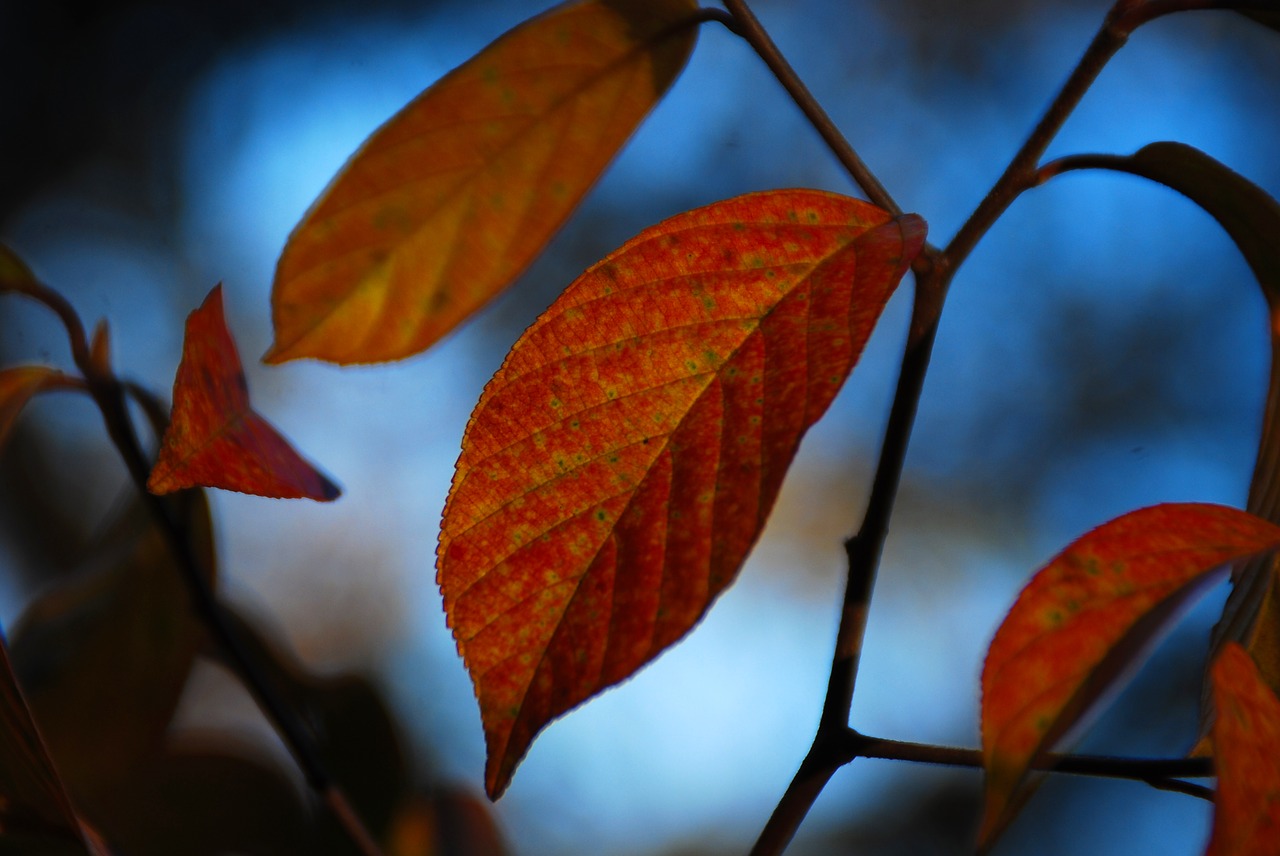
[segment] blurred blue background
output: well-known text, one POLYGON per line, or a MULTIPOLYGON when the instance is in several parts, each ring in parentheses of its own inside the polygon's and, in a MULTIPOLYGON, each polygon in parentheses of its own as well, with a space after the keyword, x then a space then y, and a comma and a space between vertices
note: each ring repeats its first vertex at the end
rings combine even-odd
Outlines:
MULTIPOLYGON (((270 368, 255 363, 270 341, 268 298, 274 262, 292 226, 362 139, 432 81, 540 7, 526 3, 383 0, 200 4, 127 1, 92 4, 4 4, 0 12, 0 235, 89 320, 109 318, 121 371, 166 394, 180 355, 182 319, 221 280, 257 407, 346 489, 332 507, 218 494, 213 501, 229 598, 271 615, 316 669, 358 668, 377 674, 402 723, 422 780, 480 787, 484 755, 477 709, 442 615, 432 567, 439 516, 470 407, 511 342, 580 270, 644 227, 678 211, 750 190, 804 185, 852 192, 839 167, 748 48, 717 25, 705 27, 688 68, 570 223, 518 285, 432 352, 399 364, 344 369, 305 362, 270 368)), ((1141 505, 1183 499, 1243 505, 1257 440, 1268 357, 1262 297, 1229 240, 1208 216, 1168 190, 1114 174, 1070 174, 1024 196, 991 232, 959 275, 944 316, 873 608, 851 724, 871 735, 976 746, 979 672, 986 643, 1028 574, 1085 529, 1141 505)), ((842 587, 842 539, 857 527, 895 377, 910 297, 906 288, 892 303, 851 382, 803 446, 766 533, 736 584, 690 637, 633 679, 551 726, 539 739, 495 812, 519 855, 740 853, 751 843, 809 745, 821 705, 842 587)), ((928 219, 934 243, 945 243, 992 183, 1087 44, 1107 8, 1103 2, 757 2, 772 35, 901 205, 928 219)), ((1207 151, 1276 195, 1280 52, 1276 34, 1231 13, 1178 15, 1143 28, 1106 70, 1050 153, 1128 153, 1153 140, 1180 140, 1207 151)), ((0 621, 9 622, 118 501, 126 479, 85 402, 52 396, 33 405, 0 461, 0 621)), ((859 760, 835 777, 791 853, 965 853, 977 822, 977 773, 859 760)), ((1054 779, 1039 792, 997 853, 1200 853, 1208 831, 1208 804, 1134 784, 1054 779)), ((1180 754, 1194 741, 1200 664, 1221 591, 1190 615, 1083 745, 1096 752, 1180 754)), ((68 364, 60 330, 40 309, 6 298, 0 306, 0 360, 68 364)), ((197 674, 183 719, 249 730, 274 751, 250 704, 216 673, 197 674)))

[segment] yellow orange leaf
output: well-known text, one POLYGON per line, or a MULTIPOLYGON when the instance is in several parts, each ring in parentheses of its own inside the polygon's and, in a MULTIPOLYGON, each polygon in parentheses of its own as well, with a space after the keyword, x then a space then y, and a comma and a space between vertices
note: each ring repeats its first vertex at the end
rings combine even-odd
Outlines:
POLYGON ((1115 519, 1081 537, 1034 575, 1002 623, 991 644, 982 674, 982 740, 986 776, 985 815, 978 839, 987 846, 1017 811, 1029 768, 1081 721, 1136 663, 1169 619, 1228 563, 1280 547, 1280 528, 1252 515, 1226 507, 1200 504, 1169 504, 1142 509, 1115 519))
POLYGON ((34 395, 42 391, 58 388, 81 388, 81 382, 52 368, 41 366, 21 366, 0 370, 0 446, 2 446, 22 410, 34 395))
POLYGON ((221 286, 215 286, 204 303, 188 317, 182 360, 175 381, 172 417, 147 485, 152 493, 163 494, 193 486, 214 487, 274 498, 308 498, 326 502, 337 498, 340 489, 308 462, 264 419, 251 408, 243 370, 223 312, 221 286))
POLYGON ((11 291, 21 293, 28 293, 38 285, 36 278, 25 262, 12 249, 0 243, 0 293, 11 291))
POLYGON ((913 215, 898 218, 861 201, 829 193, 799 190, 751 194, 684 213, 646 230, 581 275, 517 342, 481 397, 467 428, 444 518, 438 555, 438 578, 449 623, 476 688, 488 746, 486 789, 495 798, 504 788, 536 733, 553 718, 630 675, 686 633, 734 577, 759 534, 804 431, 823 414, 855 363, 886 302, 924 241, 924 222, 913 215))
POLYGON ((1213 827, 1207 856, 1272 856, 1280 843, 1280 701, 1267 686, 1253 661, 1237 642, 1227 642, 1211 667, 1210 680, 1216 713, 1212 730, 1215 762, 1218 779, 1213 827))
POLYGON ((272 297, 275 342, 264 359, 273 363, 307 356, 343 364, 399 359, 426 349, 511 282, 537 255, 682 68, 695 42, 694 0, 588 0, 559 7, 510 31, 420 95, 370 137, 328 187, 291 236, 279 260, 272 297))

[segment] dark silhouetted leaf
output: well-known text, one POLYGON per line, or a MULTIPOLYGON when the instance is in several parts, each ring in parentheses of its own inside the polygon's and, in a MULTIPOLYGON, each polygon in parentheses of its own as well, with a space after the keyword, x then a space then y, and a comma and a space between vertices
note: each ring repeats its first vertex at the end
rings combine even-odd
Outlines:
POLYGON ((1107 164, 1111 168, 1141 176, 1161 183, 1185 195, 1217 220, 1237 245, 1257 279, 1270 305, 1275 306, 1280 297, 1280 211, 1280 204, 1256 185, 1203 152, 1181 143, 1160 142, 1146 146, 1131 156, 1116 158, 1107 164))
MULTIPOLYGON (((398 805, 408 795, 410 784, 398 728, 380 693, 368 679, 358 674, 317 675, 309 672, 293 651, 238 612, 229 612, 235 633, 251 657, 263 670, 268 683, 311 726, 315 745, 327 769, 336 780, 362 820, 377 837, 386 833, 398 805)), ((320 820, 322 839, 344 842, 347 835, 327 816, 320 820)))
POLYGON ((695 43, 694 0, 589 0, 561 6, 512 30, 418 97, 367 140, 293 232, 279 262, 272 296, 275 342, 264 359, 272 363, 307 356, 340 363, 385 361, 422 352, 510 283, 536 256, 678 74, 695 43))
MULTIPOLYGON (((110 543, 98 549, 111 565, 82 576, 42 596, 23 613, 12 642, 13 661, 40 728, 76 802, 92 818, 97 797, 110 790, 131 766, 154 754, 173 715, 204 632, 189 605, 189 598, 168 544, 138 505, 115 532, 124 546, 116 556, 110 543)), ((212 584, 215 562, 207 501, 203 491, 190 491, 166 500, 190 536, 190 551, 212 584)))
POLYGON ((1161 629, 1225 564, 1280 547, 1280 528, 1243 511, 1203 504, 1168 504, 1139 510, 1111 521, 1081 537, 1034 575, 997 631, 985 661, 982 678, 982 738, 986 777, 986 807, 979 842, 987 846, 1014 815, 1030 766, 1071 731, 1140 659, 1161 629))
MULTIPOLYGON (((1246 510, 1263 518, 1280 524, 1280 349, 1275 344, 1280 325, 1280 205, 1262 189, 1203 152, 1180 143, 1162 142, 1148 145, 1131 156, 1090 158, 1089 163, 1134 174, 1163 184, 1187 196, 1218 221, 1238 247, 1257 280, 1270 311, 1272 336, 1272 364, 1261 437, 1246 510)), ((1280 593, 1277 584, 1280 567, 1273 556, 1263 556, 1237 566, 1232 573, 1233 589, 1212 639, 1214 653, 1228 640, 1240 641, 1251 653, 1272 689, 1280 688, 1280 593)), ((1206 680, 1203 702, 1203 731, 1207 735, 1212 713, 1210 689, 1206 680)), ((1209 747, 1202 742, 1195 752, 1206 753, 1209 747)))
POLYGON ((248 746, 221 735, 182 734, 161 752, 122 771, 120 783, 98 799, 105 827, 122 853, 131 856, 221 856, 228 854, 316 854, 320 852, 313 821, 294 782, 248 746))
POLYGON ((193 486, 215 487, 274 498, 307 498, 323 501, 334 500, 341 492, 332 482, 302 458, 272 426, 251 409, 242 366, 225 321, 220 285, 214 288, 202 306, 188 316, 182 361, 175 380, 173 413, 147 487, 154 493, 163 494, 193 486))
MULTIPOLYGON (((1259 23, 1273 30, 1280 31, 1280 9, 1274 10, 1266 10, 1258 8, 1258 9, 1241 10, 1241 13, 1259 23)), ((1260 5, 1256 3, 1247 5, 1260 5)))
POLYGON ((500 795, 534 736, 551 719, 630 675, 690 630, 736 574, 763 526, 803 433, 822 415, 852 369, 886 302, 924 241, 924 223, 915 215, 897 219, 867 203, 829 193, 799 190, 752 194, 681 214, 645 231, 584 273, 517 342, 486 388, 467 428, 442 526, 437 566, 447 616, 478 695, 488 747, 486 789, 500 795))
POLYGON ((0 853, 100 852, 93 837, 85 837, 83 824, 73 807, 15 678, 4 640, 0 635, 0 853))

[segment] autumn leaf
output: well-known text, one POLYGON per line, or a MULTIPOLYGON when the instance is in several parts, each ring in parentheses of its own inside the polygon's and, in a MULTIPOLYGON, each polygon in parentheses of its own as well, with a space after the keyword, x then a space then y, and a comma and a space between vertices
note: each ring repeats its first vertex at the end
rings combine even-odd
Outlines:
POLYGON ((1255 184, 1201 151, 1181 143, 1159 142, 1144 147, 1132 155, 1123 157, 1098 157, 1090 160, 1097 165, 1143 177, 1160 183, 1184 195, 1214 217, 1236 244, 1258 281, 1269 304, 1274 307, 1280 299, 1280 246, 1275 239, 1280 227, 1280 204, 1255 184))
POLYGON ((1135 665, 1156 635, 1189 599, 1218 577, 1214 571, 1231 562, 1275 549, 1280 543, 1280 528, 1244 512, 1219 506, 1199 504, 1166 504, 1139 510, 1113 520, 1081 537, 1034 575, 1002 623, 988 651, 982 675, 982 738, 986 777, 986 806, 979 841, 988 846, 1017 810, 1018 796, 1031 765, 1079 724, 1107 691, 1115 688, 1129 667, 1135 665))
MULTIPOLYGON (((105 566, 75 577, 41 595, 24 610, 12 635, 13 664, 51 752, 78 804, 105 827, 110 820, 92 812, 119 781, 122 773, 158 750, 175 711, 205 632, 193 609, 170 545, 141 502, 134 504, 108 532, 93 554, 109 558, 105 566)), ((205 492, 196 490, 163 499, 189 539, 189 552, 212 587, 216 576, 212 524, 205 492)))
POLYGON ((0 242, 0 293, 11 292, 30 294, 38 285, 36 278, 26 263, 11 249, 0 242))
POLYGON ((912 215, 896 219, 867 203, 829 193, 797 190, 747 195, 681 214, 645 231, 581 275, 518 341, 484 392, 467 428, 444 516, 438 556, 438 578, 449 623, 476 688, 488 747, 486 791, 499 796, 536 733, 555 717, 630 675, 687 632, 734 577, 760 532, 803 433, 822 415, 852 368, 890 295, 924 242, 924 222, 912 215))
POLYGON ((291 235, 278 264, 272 298, 275 342, 263 360, 273 364, 305 356, 345 364, 400 359, 426 349, 509 284, 536 256, 682 69, 695 43, 694 0, 589 0, 559 7, 518 26, 424 92, 371 136, 332 182, 291 235))
MULTIPOLYGON (((398 805, 410 792, 409 776, 397 725, 375 686, 359 673, 313 674, 286 644, 259 621, 251 621, 238 611, 230 608, 226 615, 241 646, 285 704, 306 721, 312 733, 315 752, 335 781, 340 782, 345 796, 369 830, 379 838, 391 824, 398 805)), ((317 818, 321 838, 342 842, 346 836, 331 816, 317 818)), ((210 652, 232 668, 221 648, 210 652)))
POLYGON ((170 737, 161 753, 120 770, 117 784, 101 798, 101 811, 120 854, 180 854, 184 856, 224 856, 228 854, 281 854, 302 853, 313 856, 329 853, 316 840, 314 810, 309 810, 295 782, 258 746, 243 738, 188 729, 170 737))
POLYGON ((147 486, 152 493, 163 494, 193 486, 214 487, 274 498, 309 498, 324 502, 335 499, 341 491, 326 477, 298 455, 277 431, 251 408, 243 369, 224 317, 221 286, 214 287, 202 306, 188 317, 182 360, 175 381, 172 417, 147 486))
POLYGON ((1209 670, 1216 713, 1213 728, 1214 757, 1218 780, 1213 828, 1207 856, 1268 856, 1274 853, 1280 837, 1280 701, 1264 682, 1254 662, 1238 643, 1227 642, 1209 670))
POLYGON ((38 393, 53 389, 82 389, 81 382, 52 368, 41 366, 20 366, 0 370, 0 446, 2 446, 23 408, 38 393))

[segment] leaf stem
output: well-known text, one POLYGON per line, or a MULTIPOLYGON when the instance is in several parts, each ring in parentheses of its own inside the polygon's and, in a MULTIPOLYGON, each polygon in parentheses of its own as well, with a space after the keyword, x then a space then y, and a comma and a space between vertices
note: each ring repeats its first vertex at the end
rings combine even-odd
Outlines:
MULTIPOLYGON (((845 757, 840 748, 850 731, 848 723, 870 601, 916 411, 937 328, 936 318, 917 335, 909 338, 866 513, 858 534, 845 542, 849 570, 826 697, 813 744, 752 849, 751 856, 775 856, 783 852, 826 783, 838 768, 857 756, 845 757)), ((917 278, 915 307, 912 322, 913 331, 922 312, 932 312, 932 299, 921 296, 934 288, 932 275, 917 278)))
POLYGON ((90 348, 85 328, 77 312, 67 299, 57 291, 35 280, 22 282, 19 287, 7 289, 13 293, 20 294, 43 305, 57 316, 66 330, 73 361, 78 368, 91 364, 90 348))
POLYGON ((735 24, 726 26, 746 40, 765 63, 853 179, 871 202, 897 216, 903 213, 892 196, 866 165, 790 65, 744 0, 722 0, 733 18, 735 24))
POLYGON ((128 412, 126 396, 130 394, 139 399, 153 424, 159 408, 153 396, 134 384, 123 382, 105 366, 95 361, 81 320, 69 302, 58 292, 38 282, 24 287, 21 292, 47 306, 61 319, 68 333, 73 359, 102 415, 108 433, 146 505, 172 550, 196 611, 259 706, 287 745, 311 789, 336 819, 363 856, 382 856, 382 851, 328 771, 307 728, 283 700, 233 630, 225 610, 191 550, 191 541, 184 525, 172 514, 169 503, 145 489, 150 467, 128 412))
MULTIPOLYGON (((774 856, 784 850, 821 790, 840 767, 858 758, 904 761, 914 763, 981 769, 984 765, 981 750, 896 740, 867 736, 847 727, 834 731, 820 727, 818 737, 751 851, 751 856, 774 856)), ((1050 753, 1031 766, 1041 772, 1128 780, 1206 800, 1213 800, 1212 789, 1182 779, 1215 776, 1213 761, 1209 757, 1145 758, 1050 753)))
POLYGON ((235 671, 290 750, 309 786, 331 813, 364 856, 381 856, 381 850, 351 807, 345 795, 332 778, 305 726, 279 694, 232 629, 224 608, 199 568, 183 526, 171 515, 165 502, 145 489, 149 468, 125 406, 125 388, 115 377, 100 374, 90 365, 80 366, 102 413, 108 432, 125 462, 135 484, 175 553, 195 609, 227 656, 235 671))
MULTIPOLYGON (((1184 791, 1177 779, 1215 776, 1213 761, 1209 757, 1178 758, 1132 758, 1111 756, 1064 754, 1051 753, 1033 765, 1033 770, 1087 776, 1126 779, 1143 782, 1159 788, 1177 790, 1201 797, 1200 791, 1184 791)), ((979 768, 983 766, 981 750, 941 746, 866 736, 850 729, 845 734, 840 756, 835 756, 845 763, 859 757, 894 760, 941 765, 979 768)))
POLYGON ((125 387, 114 376, 90 375, 91 366, 82 366, 92 394, 100 408, 108 430, 133 479, 174 552, 196 609, 259 707, 285 742, 310 786, 364 856, 381 856, 381 849, 353 809, 346 795, 333 779, 306 727, 279 694, 233 630, 223 606, 192 555, 188 536, 160 498, 147 490, 148 465, 124 402, 125 387))
POLYGON ((1136 14, 1134 0, 1118 0, 1106 17, 1102 25, 1076 66, 1031 133, 988 193, 962 226, 942 253, 942 266, 953 274, 995 222, 1021 193, 1037 184, 1037 163, 1107 63, 1126 42, 1133 29, 1141 22, 1125 17, 1136 14))

